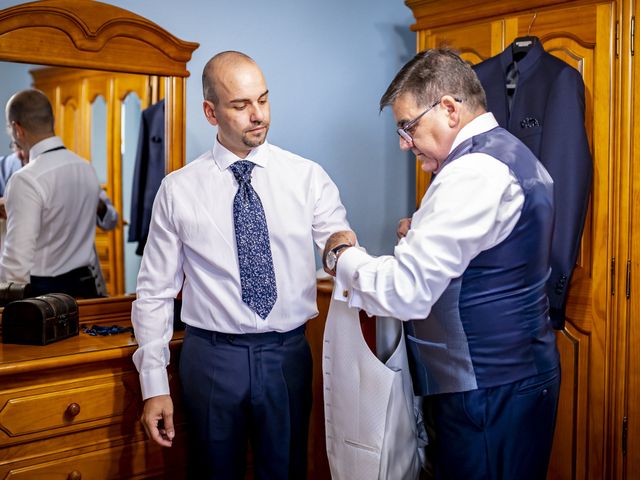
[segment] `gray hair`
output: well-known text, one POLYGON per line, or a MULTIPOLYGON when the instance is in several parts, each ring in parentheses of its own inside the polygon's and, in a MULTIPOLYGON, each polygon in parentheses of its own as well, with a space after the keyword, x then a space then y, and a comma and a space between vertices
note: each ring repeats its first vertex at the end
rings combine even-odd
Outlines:
POLYGON ((402 94, 411 94, 415 99, 417 104, 423 106, 433 104, 445 95, 450 95, 463 101, 468 107, 470 111, 486 110, 486 98, 484 90, 479 80, 469 64, 460 58, 458 54, 449 49, 429 49, 416 54, 411 60, 404 65, 393 80, 380 100, 380 110, 387 106, 392 105, 402 94))

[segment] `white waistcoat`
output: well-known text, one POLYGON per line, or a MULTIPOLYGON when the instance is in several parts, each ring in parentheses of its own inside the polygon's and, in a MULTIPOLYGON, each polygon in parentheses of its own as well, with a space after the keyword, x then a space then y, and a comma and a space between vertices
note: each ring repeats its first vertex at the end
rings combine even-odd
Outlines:
POLYGON ((323 363, 324 399, 327 451, 333 480, 413 480, 418 478, 422 460, 420 452, 425 443, 418 436, 417 415, 421 408, 414 401, 403 334, 401 330, 397 343, 390 358, 385 364, 377 358, 367 345, 363 337, 357 310, 349 308, 345 303, 331 300, 324 334, 323 363))

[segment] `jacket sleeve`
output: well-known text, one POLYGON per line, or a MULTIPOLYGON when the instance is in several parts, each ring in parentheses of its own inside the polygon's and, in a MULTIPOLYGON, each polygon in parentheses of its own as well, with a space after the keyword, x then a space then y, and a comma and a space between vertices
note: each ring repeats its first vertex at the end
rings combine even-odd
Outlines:
POLYGON ((555 329, 564 328, 566 300, 569 284, 576 261, 588 206, 593 174, 593 165, 584 123, 585 115, 584 83, 578 71, 568 66, 560 72, 548 96, 540 155, 540 159, 547 169, 554 181, 555 218, 551 258, 552 272, 547 284, 550 303, 550 314, 555 329))
POLYGON ((142 112, 140 123, 132 189, 131 204, 128 235, 127 242, 141 241, 142 217, 142 209, 144 205, 143 199, 147 174, 148 162, 148 146, 147 142, 148 134, 148 127, 147 110, 142 112))

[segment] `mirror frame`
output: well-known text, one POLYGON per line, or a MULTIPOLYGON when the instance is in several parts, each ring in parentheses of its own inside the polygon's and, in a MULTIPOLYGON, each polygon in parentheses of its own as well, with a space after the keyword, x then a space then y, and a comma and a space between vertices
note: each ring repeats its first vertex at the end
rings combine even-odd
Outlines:
MULTIPOLYGON (((182 41, 154 23, 127 10, 97 1, 57 0, 42 0, 17 5, 0 11, 0 61, 102 70, 160 76, 165 78, 165 173, 175 170, 184 165, 185 151, 186 80, 189 75, 186 65, 199 43, 182 41)), ((81 322, 113 321, 129 319, 133 295, 78 301, 81 322)))

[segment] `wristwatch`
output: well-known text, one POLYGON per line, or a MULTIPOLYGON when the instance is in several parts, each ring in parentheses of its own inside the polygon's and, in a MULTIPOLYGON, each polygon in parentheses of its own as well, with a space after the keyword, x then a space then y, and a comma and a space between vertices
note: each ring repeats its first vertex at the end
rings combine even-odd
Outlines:
POLYGON ((325 262, 327 269, 333 271, 335 270, 339 254, 342 250, 353 246, 349 244, 340 244, 329 251, 326 256, 325 262))

